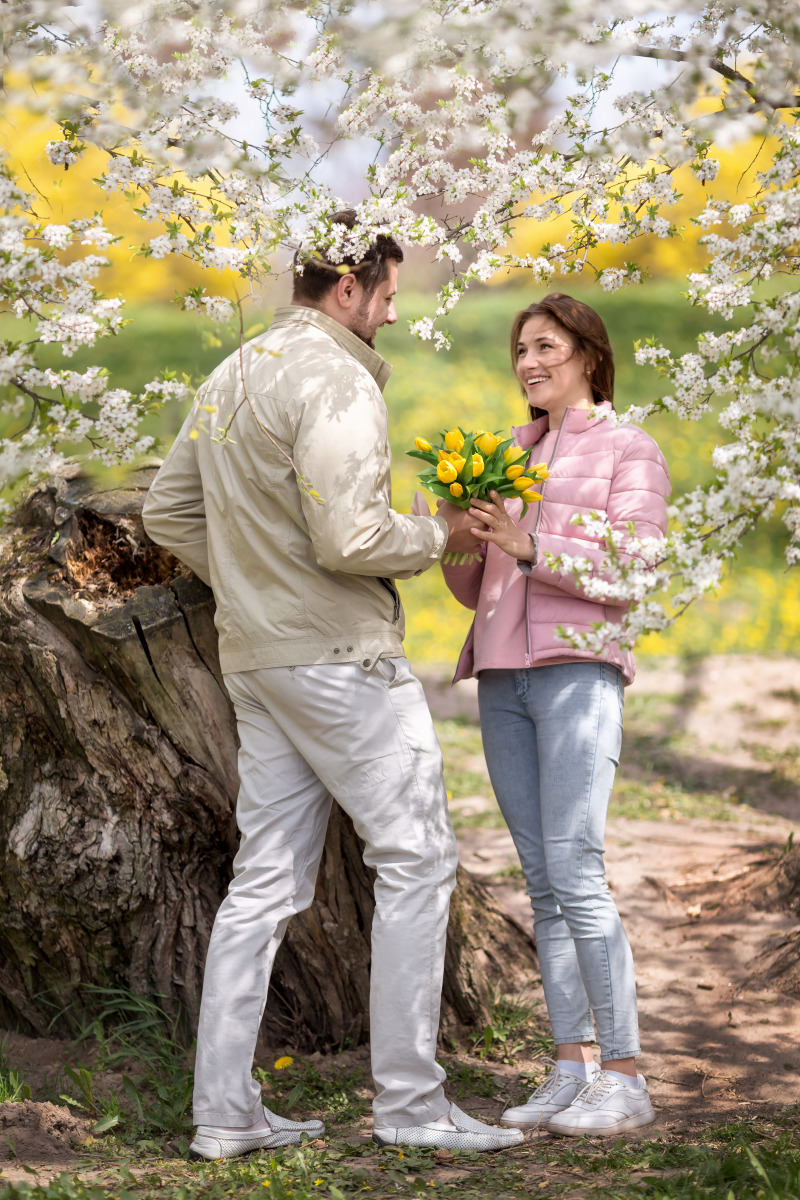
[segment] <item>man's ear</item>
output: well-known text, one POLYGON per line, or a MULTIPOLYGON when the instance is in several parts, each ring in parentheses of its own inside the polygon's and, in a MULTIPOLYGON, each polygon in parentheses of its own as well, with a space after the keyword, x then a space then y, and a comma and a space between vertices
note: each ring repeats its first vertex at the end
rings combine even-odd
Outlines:
POLYGON ((350 308, 357 304, 358 300, 357 294, 358 288, 358 282, 355 273, 350 272, 340 277, 335 287, 336 298, 339 304, 343 308, 350 308))

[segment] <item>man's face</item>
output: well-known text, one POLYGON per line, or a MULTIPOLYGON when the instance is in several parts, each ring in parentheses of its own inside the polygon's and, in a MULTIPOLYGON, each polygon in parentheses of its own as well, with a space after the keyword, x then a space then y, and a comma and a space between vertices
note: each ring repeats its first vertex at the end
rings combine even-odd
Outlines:
POLYGON ((393 325, 398 320, 394 300, 397 291, 398 269, 399 263, 395 260, 387 260, 388 271, 387 278, 377 286, 372 293, 362 293, 361 299, 352 316, 349 328, 370 347, 374 348, 374 341, 377 330, 385 324, 393 325))

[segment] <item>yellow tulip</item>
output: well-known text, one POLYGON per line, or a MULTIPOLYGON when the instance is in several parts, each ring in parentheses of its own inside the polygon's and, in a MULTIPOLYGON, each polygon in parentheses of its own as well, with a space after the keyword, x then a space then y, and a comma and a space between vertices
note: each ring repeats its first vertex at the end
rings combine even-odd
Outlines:
POLYGON ((544 480, 548 478, 549 474, 548 465, 544 462, 531 465, 529 463, 526 469, 537 476, 539 480, 544 480))
POLYGON ((437 477, 442 483, 449 484, 455 481, 458 473, 453 464, 447 460, 441 460, 437 467, 437 477))
POLYGON ((445 434, 445 446, 452 451, 460 451, 464 444, 464 437, 459 428, 456 427, 445 434))
POLYGON ((541 494, 531 489, 529 489, 521 493, 521 497, 524 502, 530 504, 541 500, 542 498, 541 494))
POLYGON ((430 442, 420 437, 415 437, 415 446, 419 451, 429 452, 432 450, 432 446, 430 442))
POLYGON ((515 464, 508 467, 505 473, 506 477, 512 480, 516 479, 523 474, 525 469, 523 465, 519 464, 515 464))
POLYGON ((479 454, 472 454, 472 465, 473 477, 479 476, 484 471, 484 458, 479 454))
POLYGON ((463 493, 463 487, 459 482, 455 482, 450 484, 450 493, 456 498, 460 497, 463 493))
POLYGON ((482 454, 487 457, 494 453, 499 443, 499 439, 494 435, 488 432, 482 432, 476 438, 475 445, 482 454))
POLYGON ((515 479, 513 485, 515 489, 521 492, 533 487, 536 482, 532 479, 523 475, 515 479))
POLYGON ((520 458, 525 456, 528 452, 523 448, 511 445, 504 452, 504 462, 507 464, 511 464, 517 462, 520 458))
POLYGON ((438 449, 437 452, 439 461, 450 461, 451 457, 451 452, 446 450, 438 449))
POLYGON ((467 461, 461 456, 455 452, 450 453, 450 462, 455 468, 457 473, 460 473, 467 461))

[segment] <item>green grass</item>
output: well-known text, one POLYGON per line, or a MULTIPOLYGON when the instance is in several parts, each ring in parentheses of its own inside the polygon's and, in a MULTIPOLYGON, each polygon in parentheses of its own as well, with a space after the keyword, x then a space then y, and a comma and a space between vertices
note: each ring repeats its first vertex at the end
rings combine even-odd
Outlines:
POLYGON ((224 1200, 228 1196, 308 1200, 320 1196, 338 1200, 367 1195, 373 1200, 424 1195, 460 1196, 467 1200, 529 1200, 532 1195, 581 1197, 610 1200, 796 1200, 800 1195, 800 1151, 794 1119, 780 1114, 771 1120, 743 1121, 698 1130, 689 1138, 661 1137, 599 1146, 589 1140, 535 1141, 497 1157, 468 1153, 442 1157, 428 1151, 375 1147, 368 1144, 329 1138, 324 1148, 305 1146, 223 1162, 198 1164, 146 1154, 111 1164, 96 1154, 87 1158, 85 1171, 63 1175, 48 1186, 33 1182, 0 1187, 0 1200, 174 1200, 224 1200))
MULTIPOLYGON (((79 1149, 80 1163, 48 1184, 38 1180, 31 1165, 29 1182, 0 1184, 0 1200, 226 1200, 230 1196, 271 1200, 354 1200, 437 1195, 456 1200, 529 1200, 533 1195, 604 1200, 789 1200, 800 1197, 800 1106, 714 1125, 698 1122, 689 1133, 666 1132, 640 1140, 615 1139, 610 1145, 587 1139, 533 1140, 499 1156, 376 1147, 368 1138, 368 1101, 359 1072, 332 1059, 310 1061, 297 1057, 284 1069, 258 1072, 274 1108, 321 1116, 328 1124, 324 1140, 215 1163, 188 1160, 188 1117, 183 1135, 169 1136, 156 1109, 140 1110, 137 1098, 122 1088, 116 1098, 121 1119, 112 1127, 95 1126, 95 1132, 79 1149)), ((445 1058, 450 1094, 469 1111, 479 1112, 487 1100, 516 1103, 540 1082, 546 1066, 536 1061, 554 1047, 537 1029, 536 1004, 530 997, 497 995, 493 998, 490 1021, 473 1055, 464 1049, 445 1058), (512 1070, 519 1054, 526 1063, 512 1070)), ((87 1022, 71 1049, 87 1048, 93 1065, 63 1069, 85 1111, 96 1106, 104 1069, 124 1050, 151 1083, 171 1067, 189 1070, 186 1047, 177 1061, 174 1017, 128 993, 106 989, 104 1020, 87 1022), (143 1023, 141 1043, 130 1029, 143 1023), (94 1039, 90 1029, 100 1029, 101 1039, 94 1039)), ((0 1045, 0 1064, 5 1072, 16 1068, 0 1045)), ((14 1157, 14 1145, 6 1143, 6 1160, 14 1157)))
POLYGON ((365 1097, 361 1069, 347 1071, 335 1065, 329 1077, 323 1077, 318 1068, 311 1063, 300 1060, 281 1070, 255 1069, 254 1076, 261 1084, 269 1087, 270 1094, 269 1107, 280 1114, 288 1116, 295 1111, 325 1111, 331 1119, 341 1122, 355 1122, 369 1112, 369 1104, 365 1097))

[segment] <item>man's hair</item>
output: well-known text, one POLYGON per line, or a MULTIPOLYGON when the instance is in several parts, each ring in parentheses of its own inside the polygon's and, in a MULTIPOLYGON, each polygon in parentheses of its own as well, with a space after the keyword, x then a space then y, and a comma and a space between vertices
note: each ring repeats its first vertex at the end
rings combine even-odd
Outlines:
MULTIPOLYGON (((314 306, 333 288, 345 272, 353 271, 367 295, 371 294, 388 277, 388 261, 393 260, 399 263, 403 261, 404 255, 399 243, 389 235, 379 233, 359 260, 352 256, 345 256, 338 262, 331 262, 324 252, 315 252, 312 258, 295 254, 294 265, 293 301, 299 301, 314 306), (302 261, 302 273, 298 273, 298 267, 302 261)), ((331 225, 341 225, 352 231, 356 225, 356 214, 353 209, 336 211, 331 217, 331 225)))

